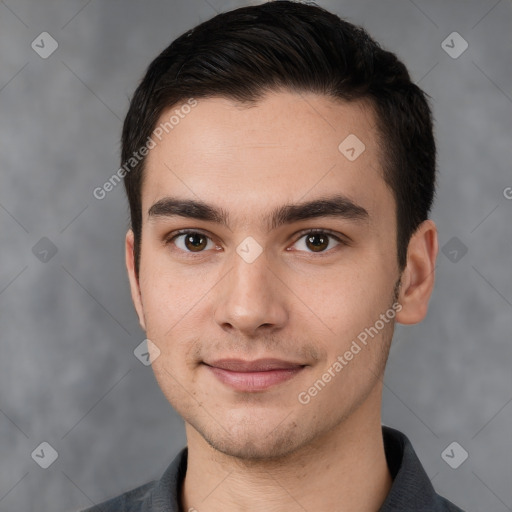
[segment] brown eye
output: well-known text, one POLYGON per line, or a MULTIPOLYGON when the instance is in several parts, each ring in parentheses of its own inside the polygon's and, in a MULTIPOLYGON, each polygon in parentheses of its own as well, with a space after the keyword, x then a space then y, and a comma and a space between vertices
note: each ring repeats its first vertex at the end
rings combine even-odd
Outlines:
POLYGON ((304 233, 294 244, 295 249, 302 252, 313 253, 325 253, 336 247, 336 246, 344 243, 341 238, 327 231, 319 230, 315 230, 304 233))
POLYGON ((185 235, 185 245, 190 251, 194 252, 198 252, 202 250, 206 247, 207 243, 207 237, 199 233, 193 233, 185 235))
POLYGON ((320 252, 324 250, 328 247, 329 243, 329 237, 324 234, 318 234, 314 233, 316 234, 311 234, 306 236, 306 244, 308 248, 315 252, 320 252))
POLYGON ((198 253, 203 252, 207 249, 211 249, 215 247, 215 245, 211 239, 206 235, 200 232, 192 231, 185 231, 172 236, 165 244, 173 244, 181 251, 188 253, 198 253))

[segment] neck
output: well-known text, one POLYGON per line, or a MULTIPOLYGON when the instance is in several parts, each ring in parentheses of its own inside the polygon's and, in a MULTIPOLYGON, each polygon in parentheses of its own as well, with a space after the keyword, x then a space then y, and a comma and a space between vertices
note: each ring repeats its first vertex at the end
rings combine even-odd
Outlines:
POLYGON ((197 431, 187 424, 188 454, 187 472, 181 494, 183 511, 213 512, 233 510, 251 512, 289 512, 309 510, 322 511, 377 512, 388 494, 393 482, 387 466, 382 436, 380 413, 380 404, 371 399, 366 401, 348 419, 326 434, 284 458, 277 460, 244 461, 219 452, 206 443, 197 431))

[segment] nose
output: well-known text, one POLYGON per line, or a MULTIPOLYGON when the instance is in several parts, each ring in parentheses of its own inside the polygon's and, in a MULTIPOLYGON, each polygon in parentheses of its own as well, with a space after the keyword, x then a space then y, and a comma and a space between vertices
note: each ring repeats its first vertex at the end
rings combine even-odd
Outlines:
POLYGON ((286 305, 286 288, 277 276, 275 270, 271 269, 264 251, 256 260, 249 263, 237 254, 233 254, 231 270, 217 287, 217 295, 215 299, 215 322, 225 330, 238 331, 237 334, 242 334, 246 336, 257 336, 263 333, 268 334, 283 327, 288 319, 288 311, 286 305))

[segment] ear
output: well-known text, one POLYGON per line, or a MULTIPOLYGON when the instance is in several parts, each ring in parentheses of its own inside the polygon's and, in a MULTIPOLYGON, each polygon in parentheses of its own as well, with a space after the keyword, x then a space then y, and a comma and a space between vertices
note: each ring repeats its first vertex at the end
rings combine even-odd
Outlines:
POLYGON ((145 331, 146 329, 142 302, 139 281, 135 271, 134 244, 134 234, 131 229, 126 233, 125 246, 125 256, 126 264, 130 285, 132 299, 138 316, 141 328, 145 331))
POLYGON ((427 220, 422 222, 409 241, 406 266, 402 274, 400 290, 398 301, 402 305, 402 309, 396 314, 396 319, 399 323, 406 324, 418 323, 424 319, 428 310, 428 303, 434 286, 435 274, 434 270, 438 249, 437 229, 433 221, 427 220))

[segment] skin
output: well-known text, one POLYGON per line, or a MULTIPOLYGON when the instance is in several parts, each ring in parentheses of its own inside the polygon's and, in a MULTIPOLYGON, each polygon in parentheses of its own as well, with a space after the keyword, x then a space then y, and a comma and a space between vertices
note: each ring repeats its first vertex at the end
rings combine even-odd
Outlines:
POLYGON ((203 99, 148 155, 142 192, 143 225, 139 277, 134 268, 132 231, 126 235, 126 260, 133 299, 142 328, 160 352, 151 366, 165 396, 185 421, 188 444, 188 468, 181 496, 183 510, 212 511, 378 511, 392 484, 385 458, 381 430, 382 378, 394 327, 391 321, 306 404, 299 403, 298 393, 308 390, 350 346, 360 332, 373 325, 395 303, 394 288, 400 280, 398 322, 409 324, 423 320, 434 283, 434 269, 438 246, 436 228, 430 219, 421 224, 409 243, 406 268, 401 273, 397 265, 395 204, 393 194, 383 179, 373 113, 368 104, 336 102, 324 96, 283 91, 269 93, 250 108, 225 98, 203 99), (252 360, 269 357, 300 363, 306 366, 291 379, 259 392, 240 392, 220 382, 203 362, 223 358, 252 360), (324 217, 298 221, 270 229, 264 219, 268 212, 283 205, 327 197, 339 192, 369 212, 364 220, 324 217), (229 225, 175 216, 149 216, 148 211, 156 202, 167 196, 203 201, 229 212, 229 225), (211 240, 198 252, 181 237, 165 244, 165 239, 181 228, 198 231, 211 240), (367 147, 355 161, 349 161, 337 147, 350 134, 355 134, 367 147), (346 244, 330 238, 318 253, 303 234, 310 229, 330 230, 346 244), (264 251, 249 264, 235 250, 250 235, 264 251))

